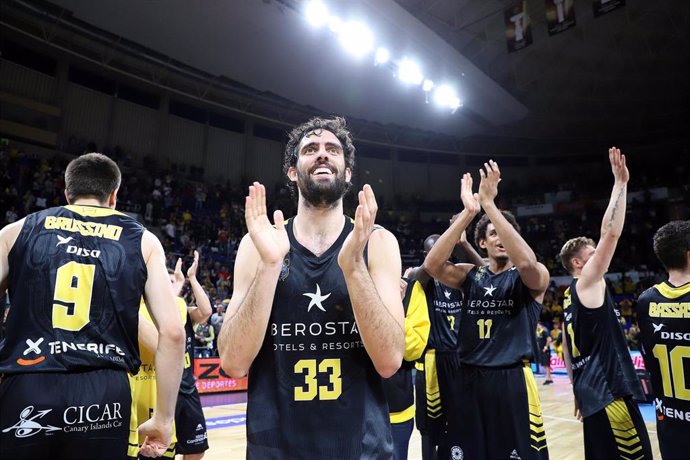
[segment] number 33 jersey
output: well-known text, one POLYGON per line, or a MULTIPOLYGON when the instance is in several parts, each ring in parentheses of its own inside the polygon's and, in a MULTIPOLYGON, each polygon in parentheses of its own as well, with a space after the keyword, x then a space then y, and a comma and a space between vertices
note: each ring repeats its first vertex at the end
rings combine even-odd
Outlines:
POLYGON ((261 349, 250 369, 247 416, 247 456, 251 459, 314 459, 318 458, 341 459, 388 459, 392 457, 392 444, 388 411, 381 380, 364 348, 354 316, 344 277, 337 263, 337 257, 345 239, 354 226, 348 217, 337 241, 321 256, 315 256, 295 239, 292 219, 286 224, 291 248, 284 260, 276 290, 267 332, 261 349))
POLYGON ((129 216, 109 208, 93 206, 71 205, 47 209, 27 216, 9 255, 9 295, 11 306, 7 319, 7 335, 0 351, 0 373, 65 372, 106 368, 122 369, 136 374, 140 364, 137 336, 138 308, 147 275, 140 244, 145 228, 129 216))

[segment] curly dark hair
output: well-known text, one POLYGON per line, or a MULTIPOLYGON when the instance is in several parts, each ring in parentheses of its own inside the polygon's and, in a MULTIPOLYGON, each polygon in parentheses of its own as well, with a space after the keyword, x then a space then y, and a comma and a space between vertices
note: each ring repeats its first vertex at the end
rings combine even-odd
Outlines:
MULTIPOLYGON (((283 173, 287 176, 288 169, 296 165, 299 154, 299 145, 303 138, 311 134, 320 135, 321 131, 325 130, 334 134, 338 139, 342 145, 346 167, 352 170, 354 166, 356 149, 353 144, 350 132, 347 128, 346 121, 343 117, 336 116, 332 118, 325 118, 315 117, 291 130, 288 134, 288 141, 284 150, 283 173)), ((296 184, 287 179, 288 186, 295 197, 297 193, 296 188, 296 184)))
MULTIPOLYGON (((477 223, 475 227, 474 236, 474 241, 477 248, 480 251, 481 255, 486 256, 487 254, 486 250, 480 246, 480 241, 486 239, 486 233, 490 220, 487 214, 483 214, 479 221, 477 223)), ((502 210, 500 212, 508 221, 519 234, 520 231, 520 227, 516 219, 512 213, 508 211, 502 210)))
POLYGON ((690 221, 684 221, 676 220, 668 223, 657 230, 653 238, 653 248, 657 257, 667 270, 681 270, 686 268, 688 263, 687 255, 690 250, 690 221))

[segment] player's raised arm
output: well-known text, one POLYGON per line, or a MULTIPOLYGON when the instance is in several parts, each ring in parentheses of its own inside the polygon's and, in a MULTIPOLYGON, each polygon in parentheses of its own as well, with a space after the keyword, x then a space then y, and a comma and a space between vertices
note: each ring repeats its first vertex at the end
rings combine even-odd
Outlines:
POLYGON ((265 187, 256 181, 249 188, 249 194, 246 198, 245 216, 248 232, 240 244, 235 263, 234 278, 235 282, 233 295, 228 307, 226 318, 219 334, 218 347, 223 369, 232 377, 242 377, 246 375, 263 342, 267 328, 273 300, 284 257, 289 251, 289 239, 284 226, 284 219, 281 211, 274 211, 274 227, 267 217, 265 187))
POLYGON ((478 213, 480 209, 476 196, 472 191, 472 176, 466 172, 461 179, 461 199, 464 206, 463 210, 431 248, 424 261, 423 268, 428 275, 446 285, 457 288, 463 283, 467 274, 475 266, 471 264, 452 264, 448 260, 456 244, 460 239, 463 233, 478 213))
POLYGON ((479 202, 493 225, 510 260, 516 267, 524 284, 532 291, 535 298, 543 296, 549 282, 549 273, 545 266, 538 261, 534 252, 520 234, 506 218, 496 205, 494 201, 498 193, 498 185, 501 179, 501 174, 498 164, 491 159, 480 171, 479 202))
POLYGON ((374 224, 377 211, 377 206, 373 190, 368 184, 358 194, 359 204, 356 210, 354 228, 345 240, 338 256, 338 262, 343 272, 352 304, 354 314, 363 343, 379 374, 385 378, 392 376, 401 365, 405 347, 404 328, 404 315, 400 292, 401 259, 397 241, 391 233, 385 230, 374 231, 374 224), (368 267, 364 259, 364 250, 368 242, 368 267))
POLYGON ((627 191, 627 185, 629 178, 629 172, 627 168, 625 155, 621 154, 619 149, 612 147, 609 151, 609 160, 614 178, 614 183, 609 202, 601 223, 601 236, 594 252, 582 269, 577 285, 577 291, 583 304, 588 307, 593 308, 599 307, 603 302, 604 291, 601 285, 601 280, 607 271, 614 254, 623 229, 626 211, 627 191))
POLYGON ((212 315, 212 308, 208 296, 196 277, 199 260, 199 252, 195 249, 193 262, 189 268, 187 274, 195 301, 196 307, 191 306, 187 308, 191 319, 194 324, 200 324, 207 320, 212 315))

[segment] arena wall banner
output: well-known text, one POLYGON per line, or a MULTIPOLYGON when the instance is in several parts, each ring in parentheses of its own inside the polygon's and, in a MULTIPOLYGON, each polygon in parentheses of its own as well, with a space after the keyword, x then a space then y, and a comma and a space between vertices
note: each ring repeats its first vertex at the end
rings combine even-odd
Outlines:
MULTIPOLYGON (((551 353, 551 368, 553 373, 562 374, 566 374, 567 372, 565 366, 564 360, 560 357, 552 350, 551 353)), ((636 370, 645 370, 644 359, 639 351, 630 351, 630 355, 636 370)))
POLYGON ((506 29, 506 35, 508 52, 514 52, 532 44, 532 35, 531 22, 526 7, 526 1, 519 1, 514 3, 504 11, 504 21, 506 29))
POLYGON ((207 393, 237 391, 242 391, 247 390, 247 378, 235 379, 227 375, 221 368, 219 358, 195 358, 194 363, 194 374, 197 378, 196 385, 197 389, 200 394, 207 393))
POLYGON ((550 36, 567 30, 575 26, 576 22, 574 4, 574 0, 545 0, 545 17, 547 25, 547 31, 550 36))
POLYGON ((595 18, 608 13, 614 10, 625 6, 626 0, 593 0, 592 4, 594 16, 595 18))

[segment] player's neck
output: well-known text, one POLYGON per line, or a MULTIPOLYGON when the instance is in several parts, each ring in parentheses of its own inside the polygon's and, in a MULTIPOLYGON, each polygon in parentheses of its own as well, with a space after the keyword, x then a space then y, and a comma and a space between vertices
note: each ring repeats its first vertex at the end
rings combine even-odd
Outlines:
POLYGON ((678 287, 690 283, 690 267, 688 267, 684 270, 670 270, 668 279, 669 283, 676 287, 678 287))
POLYGON ((512 261, 511 263, 509 259, 500 258, 502 259, 489 258, 489 268, 492 273, 496 274, 501 273, 513 267, 512 261))
POLYGON ((76 200, 75 200, 71 203, 69 203, 70 205, 74 205, 79 206, 77 205, 89 206, 108 207, 108 205, 109 204, 100 202, 98 199, 94 198, 80 198, 76 200))
POLYGON ((298 212, 294 219, 293 229, 295 237, 300 244, 317 256, 323 253, 337 240, 341 233, 343 228, 345 218, 343 214, 342 205, 342 201, 336 206, 328 209, 302 206, 298 206, 298 212))

